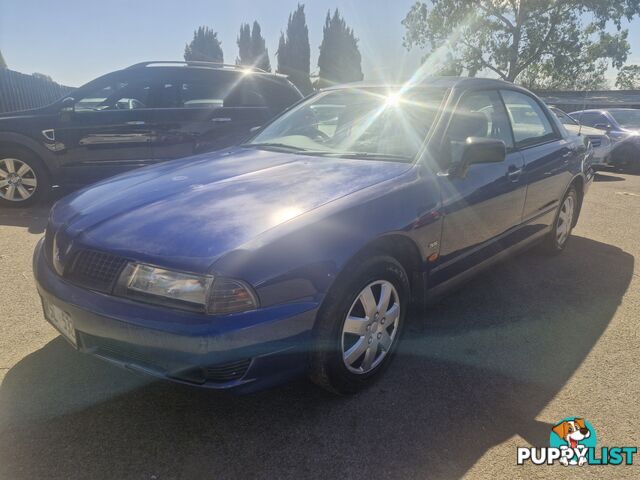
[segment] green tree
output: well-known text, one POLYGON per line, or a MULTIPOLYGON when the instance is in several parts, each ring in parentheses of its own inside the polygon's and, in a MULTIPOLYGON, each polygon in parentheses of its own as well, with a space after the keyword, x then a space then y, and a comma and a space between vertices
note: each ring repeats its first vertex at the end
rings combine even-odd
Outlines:
POLYGON ((4 69, 8 68, 6 63, 1 52, 0 53, 0 69, 4 69))
POLYGON ((328 10, 323 31, 323 38, 320 48, 320 53, 318 61, 319 73, 319 86, 321 87, 337 83, 345 83, 363 80, 363 75, 361 67, 361 56, 353 30, 349 27, 336 8, 332 17, 328 10))
POLYGON ((252 29, 248 24, 241 24, 240 31, 237 41, 239 50, 239 54, 235 64, 249 66, 254 66, 266 71, 271 71, 271 67, 265 40, 262 36, 261 32, 261 28, 258 22, 254 21, 252 29))
POLYGON ((224 59, 221 43, 217 37, 217 33, 208 27, 202 26, 195 31, 193 40, 185 46, 184 59, 188 61, 203 61, 223 63, 224 59))
POLYGON ((617 88, 627 90, 635 90, 640 89, 640 65, 635 64, 622 67, 618 72, 615 84, 617 88))
POLYGON ((243 23, 240 27, 240 31, 237 39, 237 43, 239 51, 238 56, 236 59, 236 64, 248 66, 253 64, 253 59, 251 51, 251 29, 249 23, 243 23))
POLYGON ((503 80, 514 81, 526 76, 529 85, 563 85, 566 89, 601 72, 603 64, 619 68, 625 61, 630 48, 627 41, 628 31, 622 28, 622 19, 630 20, 640 12, 640 0, 457 0, 429 0, 428 4, 419 0, 413 5, 402 23, 406 29, 404 41, 406 47, 430 48, 432 53, 428 61, 437 69, 449 58, 460 65, 468 74, 473 75, 482 70, 490 70, 503 80), (615 28, 614 34, 606 32, 605 27, 612 24, 615 28))
POLYGON ((310 80, 310 49, 308 31, 304 9, 304 5, 298 4, 296 10, 289 15, 286 34, 282 33, 279 42, 278 50, 276 53, 278 63, 277 72, 286 75, 300 89, 303 94, 307 94, 311 92, 312 88, 310 80))
POLYGON ((254 65, 259 68, 266 71, 271 71, 271 65, 269 59, 268 50, 266 47, 266 43, 261 33, 261 28, 258 22, 254 21, 251 34, 251 49, 254 65))

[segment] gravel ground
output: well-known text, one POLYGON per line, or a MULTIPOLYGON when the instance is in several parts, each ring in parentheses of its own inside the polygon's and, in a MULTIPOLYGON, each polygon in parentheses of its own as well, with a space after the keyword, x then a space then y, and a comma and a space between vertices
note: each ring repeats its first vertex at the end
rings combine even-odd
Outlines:
POLYGON ((31 272, 31 253, 46 224, 47 208, 0 211, 0 478, 128 479, 261 478, 519 478, 640 478, 640 457, 632 467, 515 466, 517 446, 547 446, 551 424, 567 416, 583 416, 596 428, 599 446, 640 446, 640 395, 638 325, 640 306, 640 280, 634 259, 640 254, 640 177, 615 173, 599 174, 585 201, 582 217, 566 252, 552 259, 530 251, 481 275, 430 309, 424 330, 409 330, 398 356, 381 381, 358 397, 336 398, 302 381, 248 397, 236 397, 150 380, 73 351, 43 319, 31 272))

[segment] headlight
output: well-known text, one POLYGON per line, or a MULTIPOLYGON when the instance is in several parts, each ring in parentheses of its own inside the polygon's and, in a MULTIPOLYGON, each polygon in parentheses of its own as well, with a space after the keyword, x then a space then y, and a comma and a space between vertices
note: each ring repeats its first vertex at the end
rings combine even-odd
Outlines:
POLYGON ((129 263, 120 276, 115 292, 117 295, 124 296, 145 302, 158 304, 186 310, 196 311, 212 314, 224 314, 257 309, 258 305, 257 297, 246 283, 236 280, 221 277, 217 279, 210 275, 201 275, 170 270, 139 263, 129 263))

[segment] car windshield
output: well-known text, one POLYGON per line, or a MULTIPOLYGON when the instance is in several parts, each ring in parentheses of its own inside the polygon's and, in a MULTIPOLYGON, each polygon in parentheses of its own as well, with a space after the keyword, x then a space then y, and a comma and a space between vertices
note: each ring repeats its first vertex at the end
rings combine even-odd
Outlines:
POLYGON ((444 95, 444 89, 416 88, 402 93, 386 89, 355 89, 328 91, 317 95, 278 118, 244 146, 256 148, 272 149, 317 155, 347 158, 360 158, 409 162, 415 157, 432 125, 444 95))
POLYGON ((627 109, 625 110, 610 110, 611 114, 619 125, 624 128, 640 128, 640 110, 627 109))
POLYGON ((562 111, 554 108, 552 110, 555 115, 563 125, 578 125, 578 122, 562 111))

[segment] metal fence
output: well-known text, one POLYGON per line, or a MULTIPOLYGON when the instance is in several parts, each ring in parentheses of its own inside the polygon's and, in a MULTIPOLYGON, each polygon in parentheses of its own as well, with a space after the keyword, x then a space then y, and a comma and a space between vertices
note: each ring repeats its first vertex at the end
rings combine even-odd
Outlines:
POLYGON ((6 69, 0 69, 0 112, 3 113, 40 107, 51 103, 73 90, 71 87, 61 85, 45 77, 29 75, 6 69))
POLYGON ((536 91, 535 93, 546 103, 557 107, 567 112, 571 112, 584 109, 632 108, 640 108, 640 90, 600 90, 598 91, 536 91))

